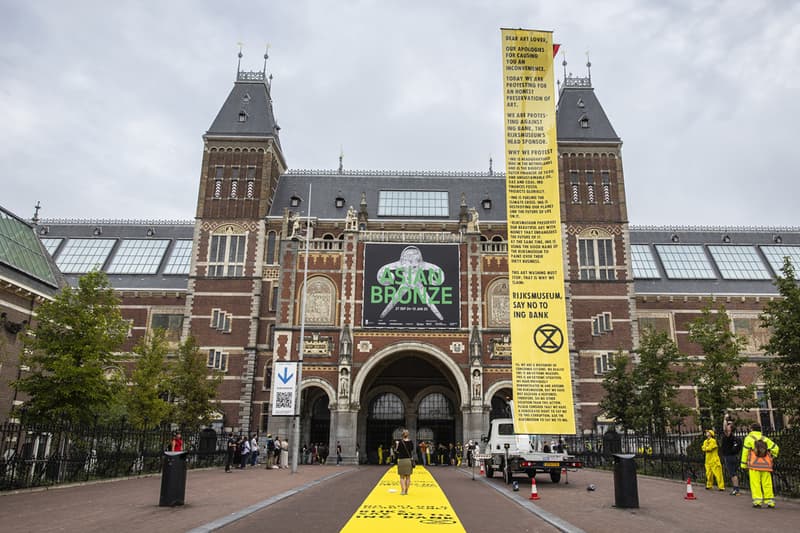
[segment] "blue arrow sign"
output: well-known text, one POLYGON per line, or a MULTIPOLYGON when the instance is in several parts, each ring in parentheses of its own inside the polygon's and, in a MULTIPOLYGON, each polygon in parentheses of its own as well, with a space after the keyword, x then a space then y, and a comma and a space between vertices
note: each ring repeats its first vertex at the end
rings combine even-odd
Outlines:
POLYGON ((284 366, 283 370, 283 374, 278 374, 278 378, 282 381, 284 385, 293 379, 294 375, 292 372, 292 374, 288 374, 288 368, 284 366))

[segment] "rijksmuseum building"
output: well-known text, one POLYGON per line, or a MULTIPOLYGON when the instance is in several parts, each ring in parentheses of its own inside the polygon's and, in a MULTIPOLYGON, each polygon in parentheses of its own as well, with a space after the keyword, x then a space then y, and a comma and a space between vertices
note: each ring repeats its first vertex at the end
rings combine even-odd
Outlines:
MULTIPOLYGON (((283 153, 266 71, 241 72, 204 136, 195 221, 37 220, 30 226, 68 283, 75 285, 80 275, 98 267, 107 273, 122 302, 122 314, 131 322, 127 351, 152 328, 165 328, 171 341, 195 336, 209 367, 225 376, 219 388, 218 429, 290 435, 291 418, 271 416, 272 366, 277 361, 297 361, 302 338, 301 441, 342 443, 346 459, 353 460, 356 447, 372 451, 406 426, 414 438, 448 443, 476 439, 487 432, 490 417, 504 412, 512 391, 507 225, 504 173, 493 172, 359 171, 342 168, 327 170, 293 170, 283 153)), ((577 431, 602 430, 612 424, 599 410, 603 379, 615 353, 633 351, 645 326, 668 332, 684 353, 699 353, 688 340, 688 325, 705 306, 726 306, 735 332, 748 338, 742 381, 754 382, 765 334, 757 318, 764 303, 778 296, 772 281, 787 255, 800 265, 800 232, 797 228, 639 227, 629 226, 621 140, 595 94, 590 76, 561 79, 557 112, 558 154, 566 300, 577 431)), ((781 427, 781 416, 761 393, 756 417, 767 427, 781 427)), ((688 405, 697 406, 693 388, 687 384, 679 393, 688 405)), ((20 371, 10 362, 3 369, 6 382, 20 371)), ((5 292, 14 292, 4 276, 5 292)))

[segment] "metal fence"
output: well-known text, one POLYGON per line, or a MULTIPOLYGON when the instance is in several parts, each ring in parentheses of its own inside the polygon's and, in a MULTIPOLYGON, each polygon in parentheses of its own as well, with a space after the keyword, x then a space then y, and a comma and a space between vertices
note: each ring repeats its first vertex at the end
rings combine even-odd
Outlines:
MULTIPOLYGON (((123 424, 109 426, 72 424, 67 422, 41 423, 42 424, 7 422, 0 427, 0 491, 129 476, 134 476, 161 472, 162 457, 173 435, 169 428, 142 430, 123 424)), ((183 434, 184 448, 188 453, 187 465, 190 469, 224 464, 227 439, 210 428, 195 434, 183 434)))
MULTIPOLYGON (((703 431, 690 429, 663 435, 655 435, 609 432, 602 434, 595 433, 564 439, 569 452, 582 460, 585 466, 612 469, 615 461, 614 453, 634 454, 638 473, 652 476, 684 480, 691 478, 692 482, 705 484, 705 454, 700 448, 705 437, 703 431)), ((800 431, 790 430, 763 433, 780 446, 780 454, 776 460, 773 475, 773 484, 776 495, 796 498, 800 496, 800 431)), ((750 488, 747 471, 739 473, 739 487, 750 488)), ((749 431, 743 430, 735 433, 743 440, 749 431)), ((730 487, 729 474, 725 473, 725 484, 730 487)), ((721 436, 717 435, 718 443, 721 436)))

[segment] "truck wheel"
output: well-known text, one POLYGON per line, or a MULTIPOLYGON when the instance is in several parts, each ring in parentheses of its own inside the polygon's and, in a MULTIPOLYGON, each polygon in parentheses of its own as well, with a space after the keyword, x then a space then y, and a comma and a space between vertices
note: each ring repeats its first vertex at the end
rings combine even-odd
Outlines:
POLYGON ((493 478, 494 473, 494 469, 491 466, 487 465, 485 467, 485 474, 487 478, 493 478))
POLYGON ((550 477, 552 482, 556 484, 560 482, 561 476, 561 471, 559 470, 551 470, 550 473, 550 477))

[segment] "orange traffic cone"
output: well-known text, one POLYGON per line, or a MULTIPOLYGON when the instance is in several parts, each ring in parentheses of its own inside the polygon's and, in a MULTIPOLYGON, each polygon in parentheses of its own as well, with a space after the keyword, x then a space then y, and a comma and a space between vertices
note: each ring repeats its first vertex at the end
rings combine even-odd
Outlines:
POLYGON ((483 476, 485 475, 484 465, 484 461, 482 459, 480 462, 480 475, 483 476))
POLYGON ((688 500, 696 500, 696 498, 694 494, 691 482, 691 478, 688 478, 687 481, 686 494, 685 499, 688 500))
POLYGON ((540 500, 540 497, 539 497, 537 488, 535 478, 531 478, 531 493, 529 499, 532 500, 540 500))

